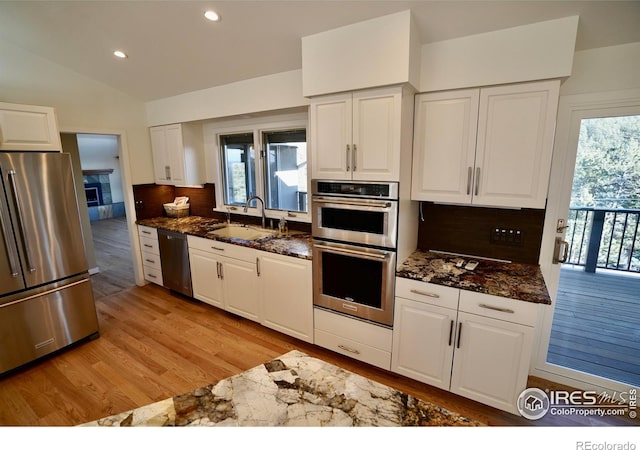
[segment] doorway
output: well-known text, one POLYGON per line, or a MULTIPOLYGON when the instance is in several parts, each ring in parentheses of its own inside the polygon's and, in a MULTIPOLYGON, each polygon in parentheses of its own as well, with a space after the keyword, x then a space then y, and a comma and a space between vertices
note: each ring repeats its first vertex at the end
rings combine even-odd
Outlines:
POLYGON ((622 391, 640 385, 640 332, 637 328, 640 311, 640 105, 640 90, 568 96, 561 100, 558 117, 558 124, 540 263, 553 301, 552 307, 546 310, 540 336, 534 375, 579 388, 622 391), (560 260, 562 264, 551 263, 553 253, 560 260), (564 242, 555 247, 554 241, 564 242))
POLYGON ((107 134, 62 133, 63 151, 71 154, 76 174, 76 188, 78 192, 79 207, 81 216, 94 295, 96 300, 133 287, 135 283, 127 218, 124 203, 124 186, 120 162, 119 136, 107 134))
POLYGON ((640 115, 590 118, 581 120, 569 211, 567 217, 565 238, 567 255, 561 269, 547 358, 548 363, 634 386, 640 386, 640 331, 637 326, 640 320, 640 115))

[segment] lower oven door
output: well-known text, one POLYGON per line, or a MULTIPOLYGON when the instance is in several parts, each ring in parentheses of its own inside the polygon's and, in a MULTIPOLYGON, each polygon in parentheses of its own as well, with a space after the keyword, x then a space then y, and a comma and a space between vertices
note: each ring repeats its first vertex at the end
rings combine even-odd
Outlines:
POLYGON ((393 325, 393 311, 396 259, 396 252, 351 245, 320 241, 313 241, 314 305, 388 326, 393 325))

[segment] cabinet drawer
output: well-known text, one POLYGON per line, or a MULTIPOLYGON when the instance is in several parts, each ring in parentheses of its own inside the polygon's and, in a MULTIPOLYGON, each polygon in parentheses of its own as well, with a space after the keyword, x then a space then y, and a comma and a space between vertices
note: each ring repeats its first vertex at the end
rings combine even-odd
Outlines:
POLYGON ((149 252, 142 251, 142 259, 143 265, 152 269, 159 271, 161 271, 161 261, 159 255, 149 252))
POLYGON ((390 370, 391 360, 391 353, 367 345, 356 341, 321 330, 315 329, 315 344, 366 363, 382 368, 386 370, 390 370))
POLYGON ((314 323, 316 331, 321 330, 337 336, 342 336, 355 342, 359 342, 371 347, 376 348, 385 352, 391 352, 392 344, 392 330, 337 314, 332 313, 315 307, 314 312, 314 323))
POLYGON ((163 286, 163 279, 161 270, 156 269, 148 266, 143 266, 144 278, 148 281, 163 286))
POLYGON ((452 309, 458 309, 459 289, 450 287, 437 285, 420 281, 400 277, 396 277, 396 296, 425 303, 452 309))
POLYGON ((462 290, 460 293, 460 300, 459 309, 460 311, 510 322, 535 327, 539 308, 539 304, 519 300, 462 290))
POLYGON ((157 229, 155 228, 139 225, 138 226, 138 232, 139 236, 153 239, 157 239, 157 229))
POLYGON ((248 262, 256 262, 257 253, 255 249, 227 243, 211 239, 197 237, 189 235, 187 238, 189 248, 197 249, 206 252, 218 255, 241 260, 248 262))
POLYGON ((158 239, 148 238, 149 237, 140 236, 140 240, 141 248, 142 252, 145 252, 157 255, 160 255, 158 239))

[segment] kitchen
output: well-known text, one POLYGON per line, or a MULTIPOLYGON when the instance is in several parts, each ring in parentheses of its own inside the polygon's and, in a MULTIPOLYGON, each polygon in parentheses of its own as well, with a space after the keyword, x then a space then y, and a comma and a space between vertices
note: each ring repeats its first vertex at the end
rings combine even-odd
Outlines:
MULTIPOLYGON (((135 105, 134 110, 140 111, 140 117, 136 118, 137 123, 141 123, 145 130, 147 126, 174 122, 187 122, 195 120, 204 120, 207 116, 214 117, 223 117, 252 112, 252 106, 240 105, 228 106, 229 112, 222 114, 218 111, 213 112, 209 111, 203 113, 205 117, 195 117, 187 112, 183 113, 183 117, 175 117, 175 115, 179 115, 180 108, 185 108, 185 105, 189 105, 189 98, 174 98, 164 101, 160 100, 151 102, 147 105, 148 117, 151 117, 146 122, 144 119, 144 105, 135 105), (174 117, 167 117, 166 116, 174 113, 174 117), (164 117, 160 117, 163 113, 164 117)), ((127 150, 131 155, 131 160, 130 164, 131 168, 135 168, 135 177, 132 184, 141 184, 147 182, 154 177, 144 171, 149 171, 151 156, 143 154, 145 152, 131 151, 140 144, 144 148, 149 148, 148 144, 143 143, 148 137, 142 137, 140 131, 131 133, 127 133, 127 150)), ((300 86, 300 72, 296 73, 283 73, 281 77, 272 76, 265 80, 258 81, 253 84, 249 81, 228 87, 230 91, 239 90, 251 93, 251 89, 257 89, 261 82, 271 81, 277 85, 286 93, 289 92, 283 88, 289 84, 300 86)), ((68 123, 67 127, 76 127, 85 126, 95 129, 96 125, 87 124, 86 120, 78 116, 79 111, 74 114, 74 111, 64 107, 66 102, 60 102, 60 107, 57 108, 61 123, 68 123)), ((602 55, 596 52, 573 56, 573 48, 571 47, 570 53, 573 60, 574 70, 581 67, 589 67, 589 58, 595 58, 590 62, 597 66, 598 58, 608 58, 609 54, 604 51, 602 55), (583 59, 579 59, 582 55, 583 59)), ((583 83, 604 83, 604 85, 597 85, 594 90, 602 89, 605 90, 610 87, 606 83, 617 83, 622 80, 617 79, 613 80, 614 76, 625 77, 622 73, 626 71, 620 71, 620 75, 616 75, 609 78, 596 80, 583 79, 583 83)), ((281 91, 274 91, 274 97, 271 101, 273 106, 268 109, 279 109, 288 106, 285 101, 281 91)), ((115 125, 118 123, 125 124, 125 118, 115 118, 113 128, 126 129, 131 125, 115 125)), ((219 90, 214 92, 210 91, 200 93, 204 99, 209 95, 215 95, 219 90)), ((633 80, 628 80, 629 85, 616 85, 619 87, 635 87, 633 80)), ((638 59, 631 58, 628 58, 624 61, 629 64, 638 59)), ((574 87, 576 93, 585 88, 582 86, 574 87)), ((13 99, 11 95, 5 95, 3 91, 3 99, 13 99)), ((137 234, 132 235, 132 242, 137 242, 137 234)), ((417 220, 411 222, 416 229, 419 224, 417 220)), ((565 82, 564 87, 570 86, 571 78, 565 82)), ((138 272, 139 280, 142 272, 142 268, 138 266, 138 272)), ((19 100, 24 103, 29 101, 29 97, 19 100)), ((255 208, 255 214, 259 215, 260 208, 255 208)), ((42 64, 42 61, 35 61, 33 57, 31 62, 42 64)), ((411 233, 403 233, 403 237, 397 237, 401 239, 411 233)), ((270 101, 262 96, 260 101, 270 101)), ((86 79, 80 86, 87 86, 86 79)), ((417 204, 415 204, 415 213, 417 218, 417 204)), ((130 108, 126 114, 133 114, 130 108)), ((243 101, 251 103, 251 99, 247 99, 243 101)), ((206 164, 212 164, 211 160, 207 160, 206 164)), ((35 104, 44 103, 41 101, 36 102, 34 98, 35 104)), ((400 253, 400 241, 398 244, 398 250, 400 253)), ((129 198, 130 206, 133 199, 129 198)), ((223 108, 217 104, 216 108, 223 108)), ((526 66, 521 70, 527 70, 526 66)), ((130 172, 128 177, 132 179, 130 172)), ((483 84, 494 84, 492 83, 480 83, 483 84)), ((303 76, 305 69, 303 65, 303 76)), ((345 90, 343 87, 338 90, 345 90)), ((120 98, 124 103, 125 99, 120 98)), ((131 230, 136 230, 133 226, 131 230)), ((409 250, 404 249, 405 253, 409 250)), ((423 56, 425 51, 423 47, 423 56)), ((554 70, 560 70, 555 67, 554 70)), ((216 204, 225 204, 219 202, 216 204)), ((631 69, 629 72, 634 73, 631 69)), ((211 179, 207 181, 215 181, 211 179)), ((104 129, 104 126, 99 127, 104 129)))

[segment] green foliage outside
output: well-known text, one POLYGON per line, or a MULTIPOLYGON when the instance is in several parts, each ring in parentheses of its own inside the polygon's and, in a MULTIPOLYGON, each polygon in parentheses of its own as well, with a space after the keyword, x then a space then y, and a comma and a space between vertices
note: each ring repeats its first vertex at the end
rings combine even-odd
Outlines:
MULTIPOLYGON (((636 272, 640 271, 640 247, 639 216, 637 212, 621 213, 614 210, 640 210, 640 116, 627 116, 623 117, 599 118, 582 120, 576 162, 571 200, 571 208, 588 208, 612 210, 605 213, 603 230, 598 253, 598 267, 625 270, 636 272)), ((587 249, 594 211, 575 211, 569 216, 570 257, 569 262, 583 265, 587 257, 587 249)))
POLYGON ((581 126, 571 202, 571 207, 589 207, 613 209, 640 209, 640 116, 619 117, 588 119, 582 120, 581 126))

